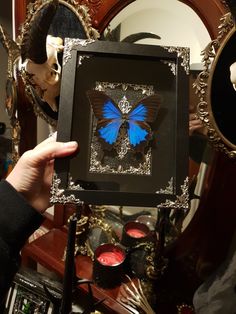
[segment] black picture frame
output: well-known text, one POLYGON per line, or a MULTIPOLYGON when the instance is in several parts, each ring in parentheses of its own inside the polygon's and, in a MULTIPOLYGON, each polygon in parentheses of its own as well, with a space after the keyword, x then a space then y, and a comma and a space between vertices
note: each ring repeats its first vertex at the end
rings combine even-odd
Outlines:
POLYGON ((181 194, 183 185, 188 175, 188 98, 189 48, 167 47, 116 42, 87 40, 67 38, 65 42, 57 132, 57 141, 64 141, 77 140, 81 149, 77 155, 69 158, 56 159, 51 201, 55 203, 61 202, 65 203, 81 201, 87 204, 103 204, 156 207, 163 202, 170 201, 175 201, 177 196, 181 194), (99 167, 93 173, 93 141, 96 137, 94 131, 94 115, 86 93, 89 89, 99 89, 102 85, 103 89, 108 86, 106 92, 113 92, 112 97, 118 95, 119 97, 130 89, 133 98, 138 98, 145 93, 145 87, 149 88, 161 96, 161 105, 157 117, 152 127, 153 133, 157 138, 156 145, 150 147, 150 160, 145 154, 145 162, 148 160, 144 173, 138 169, 143 166, 142 161, 137 167, 133 165, 131 160, 129 166, 124 162, 127 172, 119 172, 119 167, 114 171, 110 169, 112 161, 117 161, 117 156, 111 158, 108 172, 104 171, 102 162, 99 158, 99 167))

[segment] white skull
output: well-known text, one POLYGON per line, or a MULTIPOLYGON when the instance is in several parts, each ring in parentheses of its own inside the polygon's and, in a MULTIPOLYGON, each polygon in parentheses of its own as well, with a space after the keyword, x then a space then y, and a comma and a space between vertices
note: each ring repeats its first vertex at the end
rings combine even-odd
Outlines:
POLYGON ((234 62, 230 67, 230 78, 232 85, 233 83, 233 87, 236 91, 236 62, 234 62))
POLYGON ((42 100, 49 104, 53 111, 57 111, 56 99, 55 98, 59 96, 60 90, 61 68, 57 57, 58 53, 62 51, 64 47, 63 44, 63 40, 59 37, 54 37, 48 34, 46 42, 47 60, 44 64, 37 64, 30 60, 31 59, 27 59, 24 65, 27 72, 32 75, 32 79, 36 86, 42 100))

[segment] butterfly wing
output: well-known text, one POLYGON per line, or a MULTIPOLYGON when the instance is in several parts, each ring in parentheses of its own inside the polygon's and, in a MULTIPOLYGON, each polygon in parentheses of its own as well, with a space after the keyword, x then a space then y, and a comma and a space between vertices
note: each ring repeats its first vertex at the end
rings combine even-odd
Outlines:
POLYGON ((138 102, 130 112, 128 116, 128 135, 130 143, 136 150, 141 150, 148 145, 147 144, 151 137, 152 132, 149 123, 155 122, 160 105, 160 99, 159 95, 155 94, 145 98, 138 102))
POLYGON ((137 103, 129 114, 129 118, 132 120, 136 120, 136 121, 152 123, 156 120, 157 114, 161 103, 160 96, 156 94, 144 98, 137 103))
POLYGON ((96 132, 98 136, 108 147, 113 145, 116 141, 118 136, 119 130, 122 123, 122 114, 120 110, 116 104, 109 96, 104 93, 100 91, 92 90, 87 91, 87 95, 91 104, 94 113, 97 119, 97 125, 96 132))
MULTIPOLYGON (((131 145, 135 148, 141 143, 145 143, 150 139, 149 135, 151 134, 151 129, 146 123, 144 129, 144 123, 141 125, 140 125, 136 122, 131 120, 130 122, 129 120, 129 127, 127 131, 129 139, 131 145)), ((144 146, 146 146, 145 144, 144 146)))

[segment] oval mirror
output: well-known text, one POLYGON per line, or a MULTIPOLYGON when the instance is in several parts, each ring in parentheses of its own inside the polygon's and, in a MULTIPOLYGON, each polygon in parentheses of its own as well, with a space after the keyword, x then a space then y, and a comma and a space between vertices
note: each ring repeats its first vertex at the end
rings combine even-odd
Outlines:
POLYGON ((235 29, 232 17, 229 12, 222 17, 218 36, 208 44, 203 53, 203 58, 204 70, 199 75, 195 83, 195 87, 199 97, 200 101, 198 105, 198 114, 205 125, 207 129, 209 138, 215 149, 223 152, 231 158, 236 158, 236 134, 235 130, 236 116, 236 106, 235 108, 236 96, 235 86, 236 80, 235 64, 236 58, 236 49, 235 42, 236 38, 235 29))
POLYGON ((35 114, 43 119, 52 126, 56 126, 58 114, 61 71, 61 65, 64 40, 66 37, 87 39, 85 38, 97 39, 99 36, 98 32, 91 26, 91 20, 86 7, 72 0, 47 1, 39 0, 34 3, 30 3, 27 8, 27 16, 25 21, 21 28, 20 35, 18 41, 21 48, 21 53, 23 64, 21 71, 21 75, 23 79, 26 93, 33 105, 35 114))
MULTIPOLYGON (((196 78, 196 74, 202 70, 201 56, 201 52, 210 40, 210 36, 203 22, 190 6, 180 1, 173 0, 169 1, 163 0, 158 1, 150 0, 144 3, 142 0, 136 0, 129 4, 123 9, 111 20, 109 25, 102 35, 105 38, 114 40, 123 41, 135 34, 141 36, 136 36, 137 42, 142 44, 178 47, 190 47, 190 60, 188 60, 190 64, 190 87, 189 112, 196 112, 196 108, 198 100, 192 88, 192 83, 196 78)), ((192 146, 198 141, 198 137, 195 141, 190 141, 190 153, 193 151, 192 146)), ((199 163, 202 161, 198 157, 199 163)), ((180 218, 183 220, 185 215, 180 218)), ((181 224, 179 219, 178 223, 181 224)), ((204 140, 204 146, 206 141, 204 140)))

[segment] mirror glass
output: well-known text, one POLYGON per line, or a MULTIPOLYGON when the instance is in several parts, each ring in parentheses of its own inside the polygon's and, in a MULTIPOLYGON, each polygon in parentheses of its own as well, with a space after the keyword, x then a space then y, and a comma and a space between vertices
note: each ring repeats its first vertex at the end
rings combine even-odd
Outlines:
POLYGON ((201 52, 210 41, 210 37, 208 31, 199 17, 190 7, 176 0, 161 0, 157 1, 153 0, 146 1, 136 0, 123 9, 110 23, 109 28, 104 31, 104 37, 108 33, 106 32, 115 30, 119 24, 120 25, 119 36, 121 40, 132 34, 143 32, 151 33, 160 36, 160 39, 147 38, 142 39, 137 43, 152 44, 165 46, 190 47, 190 69, 197 69, 201 68, 201 52))
MULTIPOLYGON (((202 58, 201 53, 210 41, 210 36, 203 22, 193 9, 181 2, 176 0, 158 0, 160 1, 151 0, 147 1, 137 0, 127 6, 111 20, 109 26, 102 35, 106 38, 116 37, 112 39, 121 41, 133 34, 137 34, 144 33, 137 42, 143 44, 151 44, 165 46, 190 47, 190 79, 189 112, 196 113, 199 99, 195 94, 192 85, 196 78, 198 73, 202 70, 202 58), (160 38, 151 38, 153 33, 160 38)), ((196 132, 190 136, 189 147, 190 159, 193 159, 195 168, 195 162, 197 170, 202 160, 203 153, 205 149, 207 138, 203 135, 196 132)), ((184 229, 192 218, 191 209, 184 225, 184 229)), ((198 207, 199 199, 191 205, 193 211, 198 207)), ((192 174, 190 172, 190 180, 192 174)), ((202 177, 202 185, 204 180, 202 177)), ((202 190, 202 187, 197 190, 202 190)))

